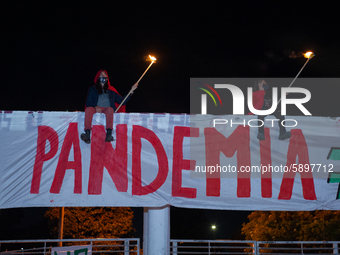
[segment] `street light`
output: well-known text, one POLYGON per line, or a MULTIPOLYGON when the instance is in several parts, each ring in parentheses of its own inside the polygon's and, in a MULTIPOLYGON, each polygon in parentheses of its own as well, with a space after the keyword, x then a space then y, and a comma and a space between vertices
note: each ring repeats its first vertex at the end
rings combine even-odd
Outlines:
MULTIPOLYGON (((216 237, 216 226, 214 223, 211 227, 211 228, 213 232, 213 238, 215 241, 216 237)), ((213 247, 214 246, 216 245, 217 244, 213 245, 215 244, 213 242, 211 243, 213 246, 211 247, 215 250, 214 251, 217 251, 215 249, 217 248, 213 247)))

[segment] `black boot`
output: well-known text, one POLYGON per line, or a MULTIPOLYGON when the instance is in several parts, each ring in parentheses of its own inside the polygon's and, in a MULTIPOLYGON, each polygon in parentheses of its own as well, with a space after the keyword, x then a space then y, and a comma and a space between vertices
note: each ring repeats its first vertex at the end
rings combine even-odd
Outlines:
POLYGON ((281 140, 289 139, 291 136, 291 132, 287 132, 284 126, 280 125, 279 128, 280 126, 280 131, 278 139, 281 140))
POLYGON ((289 132, 283 131, 285 132, 280 132, 278 139, 281 140, 289 139, 291 136, 291 132, 287 131, 289 132))
POLYGON ((261 140, 265 140, 264 127, 262 126, 258 128, 258 132, 257 139, 261 140))
POLYGON ((114 139, 112 135, 112 129, 107 129, 106 138, 105 137, 105 142, 110 142, 114 141, 114 139))
POLYGON ((257 136, 257 139, 261 140, 265 140, 265 136, 264 132, 259 132, 257 136))
POLYGON ((88 129, 84 131, 86 132, 81 134, 81 138, 85 143, 90 144, 91 141, 90 136, 90 130, 88 129))

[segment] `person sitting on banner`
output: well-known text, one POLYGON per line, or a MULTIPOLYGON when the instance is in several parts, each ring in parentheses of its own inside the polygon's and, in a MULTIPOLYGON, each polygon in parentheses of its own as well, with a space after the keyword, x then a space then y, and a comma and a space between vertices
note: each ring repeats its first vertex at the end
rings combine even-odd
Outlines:
MULTIPOLYGON (((95 85, 89 88, 86 103, 84 127, 85 133, 81 133, 81 138, 84 142, 89 144, 91 141, 90 135, 92 127, 92 121, 94 113, 104 113, 106 117, 106 128, 107 132, 106 135, 105 142, 110 142, 115 140, 112 135, 113 125, 113 114, 119 105, 125 97, 122 97, 113 86, 111 86, 108 75, 106 71, 103 69, 98 71, 94 79, 95 85)), ((118 112, 125 112, 125 104, 130 98, 130 94, 125 101, 123 106, 119 110, 118 112)), ((138 86, 137 83, 132 86, 131 91, 131 95, 138 86)))
MULTIPOLYGON (((254 108, 258 110, 267 110, 271 108, 272 104, 272 99, 271 90, 269 86, 266 82, 265 80, 257 80, 254 85, 253 90, 254 90, 252 95, 254 108)), ((291 137, 291 133, 289 131, 287 132, 285 128, 282 124, 282 122, 285 118, 285 117, 281 115, 280 110, 276 109, 272 114, 280 121, 278 121, 279 129, 279 135, 278 139, 281 140, 289 139, 291 137)), ((259 123, 258 133, 257 138, 260 140, 265 140, 264 127, 264 120, 266 116, 267 115, 258 115, 258 120, 259 120, 263 121, 259 123)))

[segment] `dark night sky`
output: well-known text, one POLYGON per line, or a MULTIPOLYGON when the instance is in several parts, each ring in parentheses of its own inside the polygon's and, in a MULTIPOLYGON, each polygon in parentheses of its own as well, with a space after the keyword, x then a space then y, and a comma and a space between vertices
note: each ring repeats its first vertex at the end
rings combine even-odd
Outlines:
POLYGON ((94 76, 100 68, 107 69, 111 82, 121 94, 125 94, 143 72, 149 63, 145 61, 148 54, 154 54, 159 60, 141 81, 139 88, 128 105, 128 110, 134 112, 156 112, 189 113, 189 77, 294 77, 303 65, 305 58, 290 59, 288 53, 312 50, 317 54, 300 77, 337 77, 340 48, 337 35, 339 20, 336 7, 324 3, 314 4, 309 1, 275 3, 247 1, 193 1, 171 2, 159 4, 139 1, 125 1, 121 3, 114 1, 1 1, 1 72, 3 91, 0 95, 0 110, 43 110, 48 111, 83 110, 87 90, 93 83, 94 76))
MULTIPOLYGON (((337 7, 330 1, 247 1, 171 1, 167 2, 123 1, 13 1, 0 2, 1 36, 0 59, 1 84, 0 110, 83 111, 87 89, 93 85, 93 79, 97 71, 103 68, 107 70, 112 84, 122 94, 126 94, 149 64, 145 60, 148 54, 154 54, 158 60, 142 80, 139 87, 126 108, 131 112, 152 112, 189 113, 189 77, 294 77, 305 62, 304 58, 289 58, 289 54, 293 51, 297 53, 312 50, 316 54, 299 77, 338 77, 340 46, 338 31, 340 22, 337 7)), ((235 215, 243 214, 239 221, 244 222, 246 212, 188 210, 180 212, 189 215, 203 215, 210 221, 220 220, 221 229, 226 229, 235 221, 235 215)), ((326 109, 329 97, 314 101, 326 110, 320 115, 338 115, 336 107, 332 110, 326 109)), ((231 230, 219 231, 216 238, 231 238, 237 228, 231 230)), ((335 101, 340 88, 334 88, 331 99, 335 101)), ((202 227, 202 237, 206 234, 207 230, 202 227)), ((138 218, 142 211, 138 210, 138 218)))

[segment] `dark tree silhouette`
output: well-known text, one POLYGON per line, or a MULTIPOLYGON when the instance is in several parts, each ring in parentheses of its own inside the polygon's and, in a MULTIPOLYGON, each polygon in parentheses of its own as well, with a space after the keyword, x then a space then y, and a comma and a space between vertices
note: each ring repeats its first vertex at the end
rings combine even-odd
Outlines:
MULTIPOLYGON (((63 238, 74 238, 78 239, 83 238, 105 238, 132 237, 134 230, 132 222, 133 217, 133 213, 131 209, 127 207, 65 207, 64 225, 63 238)), ((58 225, 60 212, 60 208, 51 208, 46 212, 45 217, 49 219, 49 223, 51 234, 53 237, 57 238, 58 232, 58 225)))
POLYGON ((317 241, 324 240, 331 241, 340 239, 340 231, 339 227, 340 223, 340 211, 298 211, 294 212, 286 211, 256 211, 248 215, 249 223, 244 223, 242 229, 242 234, 244 234, 247 240, 278 241, 317 241))

